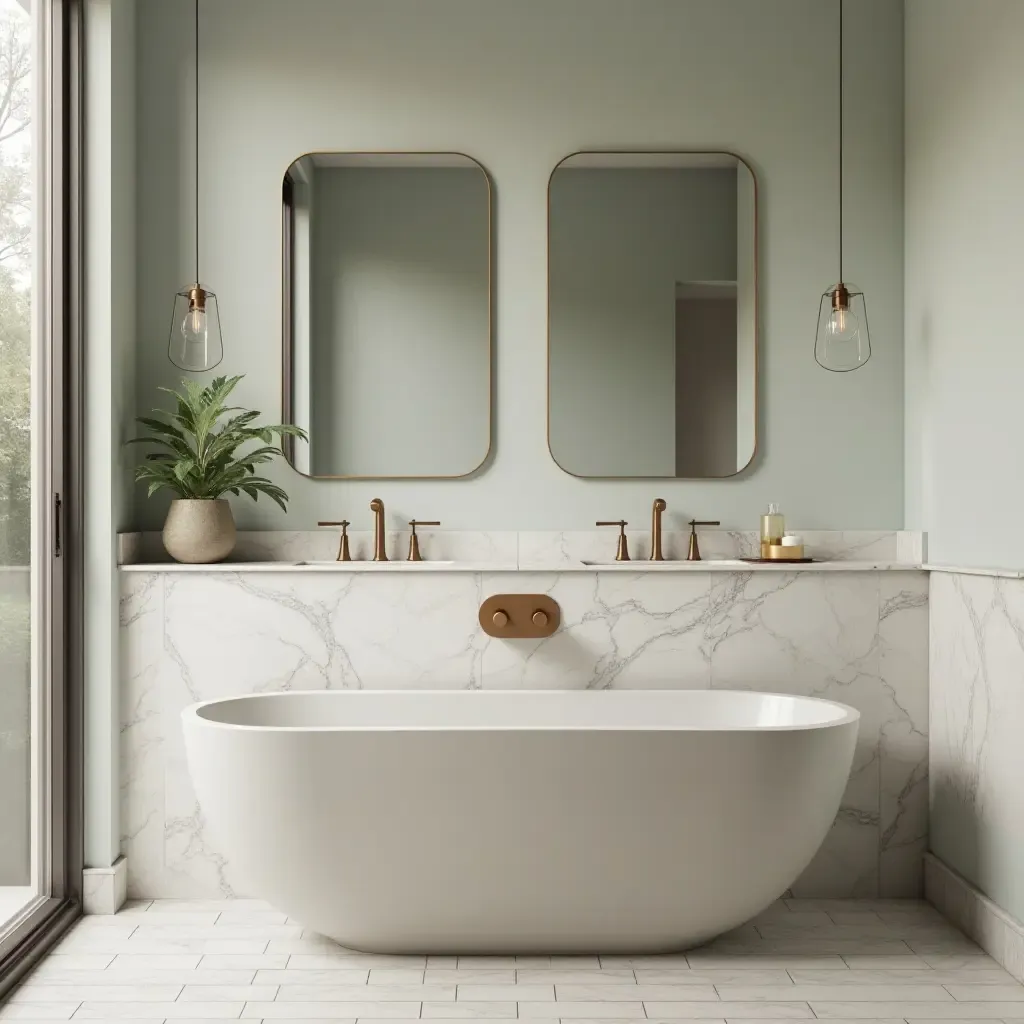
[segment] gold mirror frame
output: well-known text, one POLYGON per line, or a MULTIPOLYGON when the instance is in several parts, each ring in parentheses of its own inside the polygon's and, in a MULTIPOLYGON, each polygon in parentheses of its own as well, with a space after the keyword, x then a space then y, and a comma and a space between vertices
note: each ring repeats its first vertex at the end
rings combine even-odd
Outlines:
POLYGON ((549 176, 547 190, 547 302, 546 321, 547 343, 547 388, 546 429, 547 447, 552 460, 560 470, 578 479, 599 480, 720 480, 733 478, 749 470, 757 458, 760 450, 760 375, 759 216, 759 188, 757 176, 751 163, 738 153, 725 149, 678 150, 674 149, 641 150, 637 149, 622 150, 600 149, 573 151, 557 162, 549 176), (575 473, 560 464, 551 447, 551 183, 559 168, 575 156, 655 156, 659 155, 700 156, 726 155, 733 158, 749 171, 753 185, 753 203, 754 225, 753 229, 754 339, 754 445, 748 462, 733 473, 712 476, 693 477, 675 476, 652 476, 641 474, 596 476, 575 473))
POLYGON ((285 457, 292 471, 310 480, 463 480, 474 476, 483 470, 491 460, 494 447, 494 233, 493 226, 494 208, 493 187, 490 174, 481 162, 468 154, 453 150, 431 151, 382 150, 376 151, 314 150, 301 153, 290 161, 282 176, 282 334, 281 423, 291 423, 293 330, 292 319, 292 218, 287 174, 293 164, 305 157, 327 156, 376 157, 396 156, 429 157, 461 157, 475 165, 483 175, 487 188, 487 217, 488 233, 487 256, 488 305, 487 326, 488 362, 487 385, 488 389, 487 448, 480 462, 466 473, 449 475, 412 474, 386 475, 310 474, 296 468, 293 456, 295 440, 290 437, 282 438, 285 457))

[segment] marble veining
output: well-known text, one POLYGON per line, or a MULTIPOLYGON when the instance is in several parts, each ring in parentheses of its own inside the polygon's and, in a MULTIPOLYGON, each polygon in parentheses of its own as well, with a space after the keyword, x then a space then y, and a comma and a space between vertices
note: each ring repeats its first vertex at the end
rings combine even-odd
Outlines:
POLYGON ((636 687, 744 688, 829 697, 856 706, 863 715, 855 767, 838 818, 821 852, 793 889, 797 896, 917 896, 927 825, 927 576, 921 572, 763 573, 522 572, 445 574, 121 573, 122 749, 122 848, 128 860, 130 892, 137 896, 211 897, 240 894, 231 869, 207 832, 186 769, 179 719, 181 709, 195 701, 261 691, 345 688, 577 688, 636 687), (483 596, 511 590, 548 593, 561 604, 563 628, 541 641, 505 641, 484 635, 475 617, 483 596))
POLYGON ((1020 921, 1024 918, 1024 880, 1019 876, 1020 852, 1024 845, 1024 745, 1024 581, 1010 577, 938 573, 930 576, 931 606, 931 759, 932 851, 1020 921))

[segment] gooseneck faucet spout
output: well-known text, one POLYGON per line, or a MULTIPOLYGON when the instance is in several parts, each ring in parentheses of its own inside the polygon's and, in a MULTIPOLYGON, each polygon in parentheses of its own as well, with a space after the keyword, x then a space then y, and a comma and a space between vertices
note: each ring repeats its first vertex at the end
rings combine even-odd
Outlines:
POLYGON ((664 560, 662 552, 662 514, 667 508, 667 504, 664 498, 656 498, 653 503, 652 513, 651 548, 650 561, 660 561, 664 560))
POLYGON ((375 516, 373 561, 389 561, 386 551, 385 524, 385 511, 383 501, 379 498, 373 498, 368 506, 375 516))

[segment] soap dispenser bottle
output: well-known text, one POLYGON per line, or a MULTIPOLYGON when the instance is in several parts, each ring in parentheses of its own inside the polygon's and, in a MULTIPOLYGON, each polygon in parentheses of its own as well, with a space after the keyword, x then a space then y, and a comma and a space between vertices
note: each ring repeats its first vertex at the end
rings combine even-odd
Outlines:
POLYGON ((770 503, 768 507, 768 513, 761 516, 760 545, 761 558, 766 559, 771 557, 771 547, 781 545, 785 530, 785 521, 778 504, 770 503))

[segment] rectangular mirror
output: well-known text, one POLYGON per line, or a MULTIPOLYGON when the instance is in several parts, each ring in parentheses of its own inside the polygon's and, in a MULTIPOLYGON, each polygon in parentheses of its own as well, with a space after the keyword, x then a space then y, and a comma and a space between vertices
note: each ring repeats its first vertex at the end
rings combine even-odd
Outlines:
POLYGON ((553 171, 549 185, 549 450, 564 471, 581 477, 727 477, 750 464, 756 447, 757 311, 756 186, 752 169, 741 159, 725 152, 586 152, 567 157, 553 171))
POLYGON ((314 478, 368 478, 457 477, 471 474, 486 461, 491 442, 491 201, 488 175, 474 159, 456 153, 311 153, 296 160, 286 172, 283 191, 284 277, 284 421, 307 429, 310 440, 287 445, 286 452, 295 469, 314 478))

